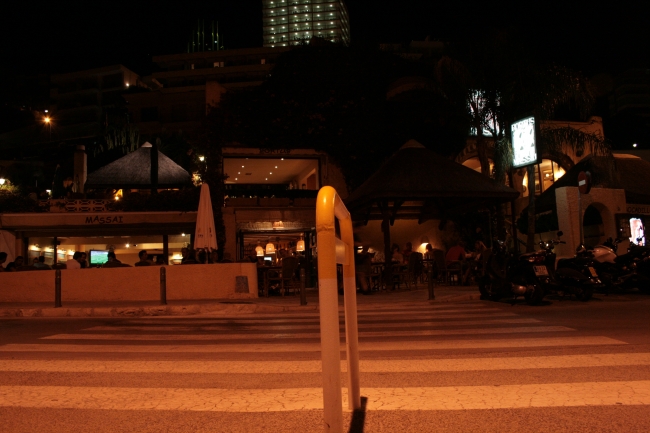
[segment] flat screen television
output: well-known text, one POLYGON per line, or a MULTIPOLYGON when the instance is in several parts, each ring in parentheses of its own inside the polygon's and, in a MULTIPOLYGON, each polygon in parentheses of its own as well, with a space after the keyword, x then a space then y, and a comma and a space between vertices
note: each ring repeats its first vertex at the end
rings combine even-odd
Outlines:
POLYGON ((90 250, 89 255, 89 262, 91 266, 98 266, 107 263, 108 259, 108 255, 109 251, 107 250, 90 250))

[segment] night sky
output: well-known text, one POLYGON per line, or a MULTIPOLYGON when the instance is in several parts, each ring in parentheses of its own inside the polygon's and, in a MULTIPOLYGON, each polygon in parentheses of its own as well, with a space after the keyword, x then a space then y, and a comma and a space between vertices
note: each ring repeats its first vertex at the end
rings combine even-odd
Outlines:
MULTIPOLYGON (((191 29, 198 18, 218 21, 225 48, 261 47, 261 1, 257 0, 159 2, 127 2, 106 0, 97 2, 40 2, 20 1, 4 2, 0 16, 0 46, 3 59, 0 70, 5 73, 49 73, 64 72, 121 63, 141 74, 151 73, 150 55, 179 53, 185 50, 191 29)), ((472 3, 455 0, 447 2, 424 0, 379 1, 375 0, 348 0, 353 43, 369 46, 382 42, 406 42, 427 37, 443 40, 457 36, 479 37, 491 28, 503 28, 525 41, 527 46, 546 58, 583 71, 589 75, 601 72, 615 72, 630 66, 648 65, 650 15, 646 9, 628 6, 626 2, 613 2, 605 7, 602 2, 523 2, 517 9, 499 6, 497 2, 472 3)))

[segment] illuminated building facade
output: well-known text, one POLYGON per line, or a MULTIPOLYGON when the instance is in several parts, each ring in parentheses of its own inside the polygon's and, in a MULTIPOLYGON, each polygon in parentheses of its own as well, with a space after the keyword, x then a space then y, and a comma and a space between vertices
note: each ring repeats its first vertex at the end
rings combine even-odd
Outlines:
POLYGON ((313 37, 319 37, 329 41, 350 45, 350 29, 347 9, 343 0, 263 0, 263 47, 276 47, 298 45, 309 40, 313 37))

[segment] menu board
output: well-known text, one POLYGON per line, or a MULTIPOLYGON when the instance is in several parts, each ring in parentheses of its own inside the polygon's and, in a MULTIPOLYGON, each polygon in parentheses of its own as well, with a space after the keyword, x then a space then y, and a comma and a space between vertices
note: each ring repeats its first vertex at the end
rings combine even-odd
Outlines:
POLYGON ((514 122, 511 126, 511 142, 513 154, 513 167, 516 168, 533 164, 537 162, 536 131, 535 118, 532 116, 514 122))

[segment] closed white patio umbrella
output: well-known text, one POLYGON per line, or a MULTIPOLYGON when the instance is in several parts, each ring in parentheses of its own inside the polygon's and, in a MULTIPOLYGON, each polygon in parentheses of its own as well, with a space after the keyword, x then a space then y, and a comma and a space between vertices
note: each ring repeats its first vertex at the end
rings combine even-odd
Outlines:
POLYGON ((217 250, 217 246, 216 233, 210 195, 209 186, 204 182, 201 187, 200 197, 196 223, 196 227, 194 241, 194 248, 197 249, 206 248, 210 250, 217 250))

